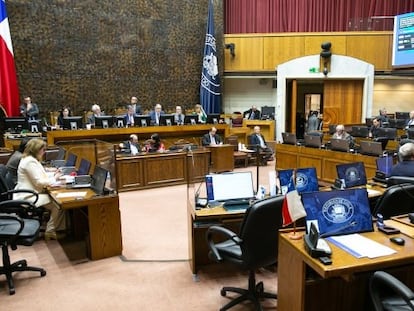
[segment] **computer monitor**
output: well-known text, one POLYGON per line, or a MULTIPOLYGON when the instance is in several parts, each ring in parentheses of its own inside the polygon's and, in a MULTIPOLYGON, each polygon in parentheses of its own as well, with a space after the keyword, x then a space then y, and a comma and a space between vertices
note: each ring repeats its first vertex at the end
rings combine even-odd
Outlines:
POLYGON ((159 124, 165 126, 170 126, 175 124, 174 115, 172 114, 162 114, 164 115, 160 115, 159 120, 159 124))
POLYGON ((5 117, 4 120, 4 129, 12 133, 19 133, 23 130, 27 130, 28 128, 28 122, 26 118, 22 117, 5 117))
MULTIPOLYGON (((125 116, 123 115, 118 115, 113 117, 114 119, 114 127, 123 128, 124 128, 126 124, 125 123, 125 116)), ((135 120, 134 121, 135 123, 135 120)))
POLYGON ((305 134, 304 138, 304 142, 306 147, 321 148, 322 146, 322 142, 323 136, 321 135, 315 135, 305 134))
POLYGON ((368 137, 369 135, 369 128, 366 126, 352 126, 351 135, 355 137, 368 137))
POLYGON ((406 120, 410 119, 409 112, 395 112, 395 118, 398 119, 402 119, 406 120))
POLYGON ((383 173, 384 177, 388 178, 391 174, 392 168, 394 164, 394 158, 391 156, 383 156, 385 157, 380 157, 376 159, 376 167, 379 172, 383 173))
POLYGON ((384 128, 380 127, 382 128, 378 128, 377 133, 377 137, 385 137, 391 140, 392 140, 396 139, 397 135, 397 129, 395 128, 384 128))
POLYGON ((41 132, 41 126, 39 120, 28 120, 28 130, 33 133, 37 133, 41 132))
POLYGON ((364 155, 379 156, 383 154, 382 142, 368 141, 360 141, 360 148, 359 152, 364 155))
POLYGON ((151 117, 148 115, 137 115, 135 116, 134 117, 134 122, 135 126, 143 127, 150 126, 151 124, 151 117))
POLYGON ((275 107, 266 106, 262 106, 264 107, 261 107, 261 113, 262 119, 274 119, 275 115, 275 107))
POLYGON ((297 143, 296 134, 292 133, 284 132, 282 134, 283 144, 285 144, 296 145, 297 143))
POLYGON ((220 120, 220 114, 208 114, 207 117, 206 123, 209 124, 218 124, 220 120))
POLYGON ((110 115, 106 115, 102 116, 95 116, 95 128, 108 128, 113 126, 113 121, 114 117, 110 115))
POLYGON ((373 125, 373 121, 374 117, 369 117, 365 118, 365 124, 367 127, 371 127, 373 125))
POLYGON ((77 171, 77 175, 88 175, 91 166, 91 162, 89 160, 82 158, 80 162, 79 167, 77 171))
POLYGON ((321 237, 326 237, 330 236, 373 231, 372 217, 368 197, 367 189, 348 189, 346 190, 338 190, 326 191, 308 192, 301 195, 306 214, 306 227, 309 229, 311 222, 317 227, 321 237))
POLYGON ((75 166, 76 164, 77 159, 77 155, 76 155, 71 152, 69 152, 65 163, 65 166, 70 167, 75 166))
POLYGON ((350 150, 350 143, 347 139, 332 138, 330 142, 330 149, 336 151, 349 152, 350 150))
POLYGON ((406 126, 407 120, 405 119, 389 119, 389 127, 391 128, 404 129, 406 126))
POLYGON ((83 117, 81 116, 70 116, 72 117, 67 117, 63 118, 63 129, 73 130, 82 129, 83 127, 83 117))
POLYGON ((336 165, 337 174, 338 178, 342 181, 346 189, 347 188, 358 186, 365 186, 367 182, 365 167, 363 162, 354 162, 352 163, 340 164, 336 165))
POLYGON ((293 169, 280 170, 276 172, 279 179, 282 194, 286 194, 286 193, 296 189, 300 193, 304 192, 317 191, 319 190, 318 178, 317 177, 316 168, 312 167, 308 168, 298 168, 295 173, 296 175, 294 183, 293 180, 293 169))
POLYGON ((251 172, 238 172, 236 173, 227 173, 206 175, 205 179, 206 181, 206 185, 207 197, 209 201, 224 201, 238 199, 249 199, 254 198, 254 192, 252 174, 251 172))
POLYGON ((92 176, 91 187, 93 191, 97 194, 101 195, 104 194, 105 190, 105 185, 108 174, 108 170, 105 169, 97 165, 96 165, 94 169, 94 172, 92 176))
POLYGON ((185 115, 184 122, 184 124, 188 124, 193 125, 197 124, 198 116, 199 115, 185 115))

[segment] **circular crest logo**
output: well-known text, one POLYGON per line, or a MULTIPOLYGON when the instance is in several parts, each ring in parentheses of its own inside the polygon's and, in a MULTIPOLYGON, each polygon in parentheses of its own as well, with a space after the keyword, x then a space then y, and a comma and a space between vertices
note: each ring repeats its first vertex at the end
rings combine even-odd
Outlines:
POLYGON ((354 214, 354 207, 350 201, 346 199, 340 198, 332 198, 324 203, 322 207, 322 213, 325 219, 331 222, 336 223, 343 223, 348 221, 354 214))
POLYGON ((300 172, 296 174, 296 186, 299 191, 307 186, 308 182, 308 177, 304 174, 300 172))
POLYGON ((360 179, 359 173, 357 169, 354 167, 349 167, 345 172, 346 177, 348 181, 356 181, 360 179))

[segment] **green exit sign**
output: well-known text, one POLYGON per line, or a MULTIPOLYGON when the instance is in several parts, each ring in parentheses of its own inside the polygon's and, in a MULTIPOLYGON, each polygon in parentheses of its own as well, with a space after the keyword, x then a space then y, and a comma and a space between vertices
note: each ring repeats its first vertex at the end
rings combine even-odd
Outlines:
POLYGON ((311 67, 310 69, 309 67, 309 72, 312 73, 319 73, 320 72, 318 67, 311 67))

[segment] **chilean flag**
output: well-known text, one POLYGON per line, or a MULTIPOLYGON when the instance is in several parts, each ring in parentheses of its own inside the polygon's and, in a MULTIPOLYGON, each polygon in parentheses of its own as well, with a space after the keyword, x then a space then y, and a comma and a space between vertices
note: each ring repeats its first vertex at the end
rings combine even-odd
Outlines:
POLYGON ((16 76, 16 72, 14 62, 12 43, 11 38, 6 8, 5 0, 0 0, 0 104, 9 116, 19 115, 19 95, 16 76))
POLYGON ((296 177, 296 173, 295 170, 288 185, 286 194, 283 202, 282 209, 283 226, 286 226, 307 215, 300 197, 295 185, 296 177))

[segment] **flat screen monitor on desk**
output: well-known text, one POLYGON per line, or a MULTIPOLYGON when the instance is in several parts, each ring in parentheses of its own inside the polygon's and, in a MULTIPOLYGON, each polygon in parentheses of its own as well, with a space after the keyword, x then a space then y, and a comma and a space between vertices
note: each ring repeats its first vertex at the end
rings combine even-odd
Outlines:
POLYGON ((23 130, 27 130, 28 128, 28 122, 26 118, 22 117, 5 117, 4 120, 4 129, 12 133, 19 133, 23 130))
POLYGON ((91 162, 89 160, 82 158, 80 162, 79 167, 77 171, 77 175, 88 175, 91 166, 91 162))
POLYGON ((369 128, 366 126, 352 126, 351 135, 355 137, 368 137, 369 135, 369 128))
POLYGON ((64 129, 75 130, 82 129, 83 127, 83 117, 81 116, 70 116, 72 117, 67 117, 63 118, 63 127, 64 129))
MULTIPOLYGON (((120 128, 124 128, 125 126, 125 116, 123 115, 119 115, 112 117, 114 118, 113 123, 114 121, 114 126, 120 128)), ((135 123, 135 120, 134 121, 135 123)))
POLYGON ((386 178, 390 177, 393 165, 394 165, 394 158, 391 156, 383 156, 385 157, 380 157, 376 159, 376 165, 377 171, 383 173, 384 177, 386 178))
POLYGON ((105 116, 95 116, 95 128, 108 128, 113 126, 113 116, 109 116, 107 115, 105 116))
POLYGON ((379 156, 383 154, 383 144, 382 142, 368 141, 360 141, 360 148, 359 152, 364 155, 379 156))
POLYGON ((207 115, 207 119, 206 123, 209 124, 218 124, 220 120, 220 114, 209 114, 207 115))
POLYGON ((363 162, 356 162, 352 163, 340 164, 336 166, 338 179, 342 180, 346 189, 347 188, 358 186, 365 186, 367 182, 365 167, 363 162))
POLYGON ((292 133, 284 132, 282 134, 283 143, 285 144, 296 145, 297 143, 296 134, 292 133))
POLYGON ((384 137, 390 139, 388 140, 392 140, 396 139, 397 135, 397 129, 395 128, 384 128, 380 127, 382 128, 378 128, 377 132, 377 136, 380 137, 384 137))
POLYGON ((291 191, 296 189, 299 193, 306 192, 318 191, 319 187, 316 169, 317 168, 311 167, 307 168, 297 168, 295 171, 295 182, 293 178, 294 169, 279 170, 277 173, 279 180, 281 188, 281 193, 284 194, 291 191))
POLYGON ((104 194, 105 190, 105 185, 108 173, 108 171, 100 166, 96 165, 92 176, 91 187, 94 192, 100 195, 104 194))
POLYGON ((135 126, 142 127, 150 126, 151 124, 151 117, 148 115, 137 115, 135 116, 134 117, 134 122, 135 126))
POLYGON ((406 120, 410 119, 409 112, 395 112, 395 118, 398 119, 404 119, 406 120))
POLYGON ((251 172, 239 172, 235 173, 227 173, 206 175, 206 185, 207 197, 209 201, 218 201, 222 202, 230 200, 250 199, 254 198, 254 192, 252 174, 251 172))
POLYGON ((28 130, 33 133, 37 133, 41 131, 41 128, 39 120, 28 120, 28 130))
POLYGON ((196 115, 185 115, 184 122, 184 124, 188 124, 193 125, 197 124, 198 116, 196 115))
POLYGON ((305 134, 304 139, 304 143, 306 147, 321 148, 322 146, 322 139, 323 139, 322 135, 313 135, 305 134))
POLYGON ((321 236, 324 237, 338 235, 373 231, 372 217, 368 197, 367 189, 348 189, 346 190, 341 190, 309 192, 302 194, 302 199, 306 214, 306 220, 307 228, 309 228, 311 223, 315 224, 321 236))
POLYGON ((72 167, 76 165, 77 157, 78 156, 71 152, 69 152, 65 163, 65 166, 70 167, 72 167))
POLYGON ((330 146, 331 150, 337 151, 348 152, 350 151, 350 144, 348 140, 344 139, 332 138, 330 142, 330 146))
POLYGON ((159 124, 165 126, 169 126, 174 125, 175 121, 174 119, 174 115, 172 114, 163 114, 165 115, 160 115, 159 120, 159 124))

